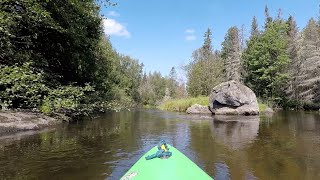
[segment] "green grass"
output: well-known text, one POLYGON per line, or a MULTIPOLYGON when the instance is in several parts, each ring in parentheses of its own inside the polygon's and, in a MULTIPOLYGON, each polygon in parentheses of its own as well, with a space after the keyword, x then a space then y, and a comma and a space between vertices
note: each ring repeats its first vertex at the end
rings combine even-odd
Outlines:
MULTIPOLYGON (((210 105, 209 104, 209 99, 208 97, 200 96, 198 97, 192 97, 180 99, 175 99, 169 100, 161 104, 161 105, 157 107, 162 110, 172 111, 181 112, 185 112, 190 106, 194 104, 198 104, 206 106, 210 105)), ((260 113, 264 113, 266 109, 268 107, 267 103, 262 102, 259 98, 258 100, 259 108, 260 113)))
POLYGON ((259 98, 258 97, 258 101, 259 109, 260 113, 265 113, 265 111, 268 107, 272 107, 272 103, 268 101, 264 101, 259 98))
POLYGON ((209 102, 209 98, 207 97, 200 96, 198 97, 192 97, 180 99, 175 99, 169 100, 161 104, 158 108, 162 110, 172 111, 181 112, 185 112, 190 106, 194 104, 198 104, 206 106, 208 106, 209 102))
POLYGON ((259 109, 260 113, 264 113, 267 107, 268 109, 268 106, 267 105, 262 103, 263 102, 259 102, 258 105, 259 105, 259 109))

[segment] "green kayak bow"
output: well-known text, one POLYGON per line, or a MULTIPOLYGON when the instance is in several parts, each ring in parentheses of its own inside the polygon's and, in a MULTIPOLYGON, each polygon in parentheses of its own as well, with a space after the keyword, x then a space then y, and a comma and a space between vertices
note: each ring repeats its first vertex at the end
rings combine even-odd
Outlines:
POLYGON ((149 160, 145 160, 148 155, 154 154, 159 151, 158 146, 154 147, 136 162, 121 179, 122 180, 172 180, 170 179, 179 180, 206 180, 213 179, 194 163, 189 159, 185 155, 175 148, 167 144, 169 151, 173 154, 169 157, 165 158, 154 158, 149 160))

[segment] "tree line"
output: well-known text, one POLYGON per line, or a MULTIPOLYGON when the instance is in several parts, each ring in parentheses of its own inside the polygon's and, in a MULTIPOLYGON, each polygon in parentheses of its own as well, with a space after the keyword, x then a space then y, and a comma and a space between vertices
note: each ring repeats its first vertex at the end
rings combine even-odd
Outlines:
POLYGON ((53 1, 23 0, 2 0, 0 4, 0 104, 2 109, 30 109, 45 112, 64 112, 71 115, 84 114, 98 109, 113 108, 118 104, 125 105, 130 105, 140 100, 138 89, 142 76, 143 64, 133 58, 117 53, 112 46, 108 38, 103 33, 102 22, 103 18, 99 13, 101 4, 96 0, 78 1, 67 0, 63 1, 57 0, 53 1))
POLYGON ((186 67, 188 80, 187 89, 189 95, 196 96, 202 95, 207 96, 213 87, 224 81, 233 80, 241 82, 251 88, 259 98, 275 106, 294 108, 307 108, 305 109, 319 108, 320 98, 320 23, 319 19, 310 18, 305 28, 299 31, 294 17, 290 15, 286 20, 281 15, 282 13, 280 8, 276 17, 271 17, 267 6, 265 6, 265 22, 260 30, 256 17, 253 17, 249 39, 244 39, 243 27, 239 28, 235 26, 229 28, 222 43, 222 47, 221 51, 212 49, 211 40, 211 30, 209 29, 205 32, 203 46, 193 52, 191 61, 186 67))

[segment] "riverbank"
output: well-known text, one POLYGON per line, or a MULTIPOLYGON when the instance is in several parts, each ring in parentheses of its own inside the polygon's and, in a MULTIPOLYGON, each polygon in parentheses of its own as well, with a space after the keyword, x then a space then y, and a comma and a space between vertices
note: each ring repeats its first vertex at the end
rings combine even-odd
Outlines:
POLYGON ((45 115, 41 113, 28 112, 14 111, 0 111, 0 136, 5 134, 18 132, 20 131, 35 130, 39 130, 53 126, 59 124, 63 122, 63 120, 67 120, 68 118, 62 115, 58 114, 52 117, 45 115))
MULTIPOLYGON (((181 99, 172 99, 164 102, 159 106, 158 107, 159 109, 164 110, 178 112, 186 112, 186 110, 194 104, 200 104, 198 105, 208 106, 209 104, 209 98, 204 96, 200 96, 198 97, 189 97, 181 99)), ((265 113, 265 112, 268 107, 268 105, 260 101, 258 101, 260 114, 261 113, 265 113)))
POLYGON ((159 106, 158 107, 159 109, 164 110, 178 112, 186 112, 186 110, 194 104, 200 104, 198 105, 208 106, 209 102, 209 98, 204 96, 200 96, 198 97, 189 97, 181 99, 172 99, 164 102, 159 106))

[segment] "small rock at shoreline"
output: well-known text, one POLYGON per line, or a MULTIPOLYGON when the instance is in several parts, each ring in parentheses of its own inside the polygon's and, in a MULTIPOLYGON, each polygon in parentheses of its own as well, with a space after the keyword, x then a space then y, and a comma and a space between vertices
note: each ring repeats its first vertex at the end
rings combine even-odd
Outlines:
POLYGON ((186 110, 186 113, 191 114, 211 114, 211 112, 208 107, 209 106, 204 106, 197 104, 195 104, 193 105, 186 110))
POLYGON ((268 107, 269 108, 266 108, 264 112, 267 114, 271 114, 275 112, 274 111, 273 109, 268 107))

